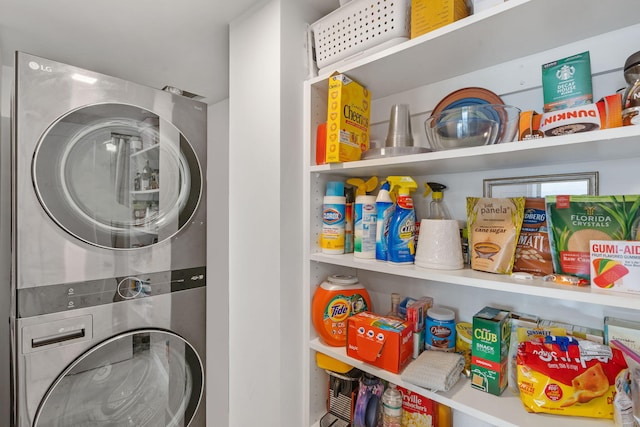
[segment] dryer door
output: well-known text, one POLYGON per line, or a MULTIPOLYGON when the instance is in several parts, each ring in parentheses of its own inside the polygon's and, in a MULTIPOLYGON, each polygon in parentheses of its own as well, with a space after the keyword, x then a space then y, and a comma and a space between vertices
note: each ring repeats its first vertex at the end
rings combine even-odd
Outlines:
POLYGON ((198 205, 202 189, 202 174, 197 157, 188 141, 176 127, 152 112, 135 106, 113 103, 105 103, 82 107, 63 116, 50 126, 37 144, 32 165, 32 176, 38 199, 50 217, 68 233, 90 244, 105 248, 128 249, 151 245, 170 238, 189 222, 198 205))
POLYGON ((200 358, 192 346, 178 335, 162 330, 149 329, 131 332, 114 337, 96 346, 75 361, 56 379, 41 402, 35 417, 33 427, 82 426, 188 427, 195 414, 203 393, 204 371, 200 358))

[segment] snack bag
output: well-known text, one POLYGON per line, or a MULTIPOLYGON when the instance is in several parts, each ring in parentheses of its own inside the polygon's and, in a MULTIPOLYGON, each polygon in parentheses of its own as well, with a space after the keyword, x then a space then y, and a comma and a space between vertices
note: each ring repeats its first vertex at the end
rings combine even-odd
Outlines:
POLYGON ((619 350, 587 341, 579 341, 572 337, 563 337, 549 336, 542 342, 524 342, 519 345, 517 358, 518 368, 518 383, 520 390, 520 397, 527 411, 565 415, 613 419, 614 412, 613 403, 615 392, 616 376, 627 367, 622 354, 619 350))
POLYGON ((523 225, 518 240, 513 271, 516 272, 524 272, 540 276, 544 276, 553 273, 552 257, 550 248, 546 215, 545 198, 525 198, 523 225))
POLYGON ((523 221, 525 197, 503 198, 487 198, 467 197, 467 224, 469 236, 469 244, 471 263, 471 269, 502 274, 511 274, 513 267, 516 247, 523 221))

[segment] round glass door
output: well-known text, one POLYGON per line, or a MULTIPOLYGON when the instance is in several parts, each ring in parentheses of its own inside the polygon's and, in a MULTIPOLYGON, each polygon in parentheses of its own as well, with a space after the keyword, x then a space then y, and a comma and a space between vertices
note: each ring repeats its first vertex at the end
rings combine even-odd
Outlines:
POLYGON ((117 336, 98 345, 73 362, 56 380, 45 395, 35 416, 34 427, 108 426, 113 427, 187 427, 194 416, 203 393, 203 368, 200 358, 191 345, 179 336, 162 330, 141 330, 117 336))
POLYGON ((152 112, 135 106, 119 104, 96 104, 70 112, 51 125, 37 144, 33 160, 32 173, 36 193, 42 205, 51 218, 67 232, 88 243, 105 248, 126 249, 148 246, 172 237, 190 220, 199 202, 202 188, 202 176, 198 160, 188 141, 176 127, 152 112))

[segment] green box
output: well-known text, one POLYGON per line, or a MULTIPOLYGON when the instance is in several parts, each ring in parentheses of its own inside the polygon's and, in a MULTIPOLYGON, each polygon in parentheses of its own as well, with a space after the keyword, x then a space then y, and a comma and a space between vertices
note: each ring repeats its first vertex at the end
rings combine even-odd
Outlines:
POLYGON ((471 387, 496 395, 500 395, 507 386, 508 380, 507 372, 508 368, 508 353, 511 328, 510 311, 489 307, 485 307, 473 317, 472 359, 471 364, 471 387))
POLYGON ((542 79, 544 103, 544 112, 554 111, 593 103, 591 71, 590 60, 590 53, 587 51, 542 65, 542 79))

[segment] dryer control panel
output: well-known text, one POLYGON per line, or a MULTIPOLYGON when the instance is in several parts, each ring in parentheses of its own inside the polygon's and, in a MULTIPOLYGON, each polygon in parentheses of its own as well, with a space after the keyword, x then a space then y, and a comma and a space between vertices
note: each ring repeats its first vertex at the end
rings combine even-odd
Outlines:
POLYGON ((142 273, 120 277, 105 279, 20 289, 17 292, 17 317, 21 318, 66 311, 82 308, 171 293, 204 286, 206 285, 206 267, 194 268, 152 273, 142 273))

